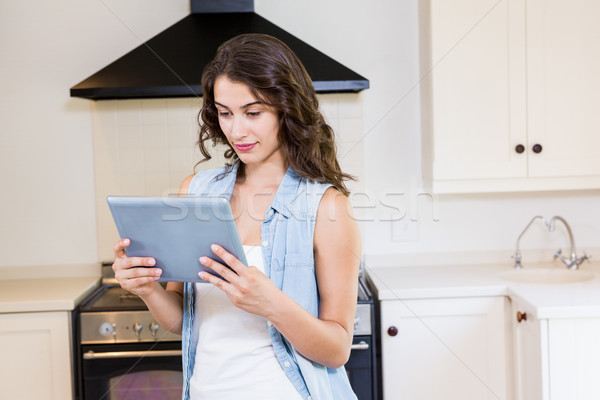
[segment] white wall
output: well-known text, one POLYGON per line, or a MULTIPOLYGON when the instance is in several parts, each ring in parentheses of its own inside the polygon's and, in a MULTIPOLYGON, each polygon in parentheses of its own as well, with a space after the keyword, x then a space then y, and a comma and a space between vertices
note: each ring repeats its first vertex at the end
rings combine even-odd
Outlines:
MULTIPOLYGON (((35 5, 15 0, 5 0, 0 3, 0 46, 3 50, 0 66, 0 83, 4 91, 0 102, 0 182, 2 189, 0 248, 0 266, 91 262, 99 260, 96 233, 91 111, 93 102, 68 97, 69 88, 187 14, 189 10, 188 0, 130 0, 126 2, 114 0, 84 2, 73 0, 38 1, 35 5)), ((364 195, 352 198, 356 206, 395 201, 408 215, 393 227, 400 241, 392 241, 392 223, 380 220, 392 209, 386 207, 357 209, 357 215, 374 220, 361 223, 366 254, 435 253, 450 251, 511 252, 518 233, 533 215, 561 214, 571 223, 579 248, 600 247, 600 214, 593 209, 600 201, 600 192, 443 196, 436 200, 434 212, 440 218, 436 223, 426 211, 428 200, 424 196, 419 203, 424 208, 417 213, 416 198, 421 179, 420 150, 417 0, 378 0, 369 2, 330 0, 296 2, 271 0, 255 0, 255 9, 261 14, 369 79, 372 87, 356 96, 362 107, 362 155, 350 155, 351 163, 364 158, 364 195), (405 192, 405 197, 384 194, 405 192), (412 222, 409 216, 418 217, 418 222, 412 222)), ((523 248, 552 250, 566 239, 561 233, 550 235, 539 229, 525 239, 523 248)))
POLYGON ((129 0, 125 2, 114 0, 92 1, 60 0, 39 0, 33 3, 14 0, 3 0, 0 4, 0 85, 2 92, 0 99, 0 183, 1 190, 0 217, 0 266, 40 265, 97 262, 90 101, 69 98, 69 88, 139 44, 141 39, 147 39, 189 13, 188 0, 129 0))

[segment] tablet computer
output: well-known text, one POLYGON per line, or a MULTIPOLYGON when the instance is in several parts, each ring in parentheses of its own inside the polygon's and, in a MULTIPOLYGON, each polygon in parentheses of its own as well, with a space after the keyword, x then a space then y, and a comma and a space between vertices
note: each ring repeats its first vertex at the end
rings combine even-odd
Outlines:
POLYGON ((128 257, 153 257, 156 261, 155 267, 162 268, 162 275, 157 281, 206 282, 197 276, 201 269, 216 275, 213 271, 202 265, 198 259, 202 256, 207 256, 225 265, 228 265, 210 250, 211 244, 218 244, 247 265, 245 255, 228 200, 222 197, 155 197, 133 196, 108 196, 107 201, 120 236, 131 240, 126 250, 128 257))

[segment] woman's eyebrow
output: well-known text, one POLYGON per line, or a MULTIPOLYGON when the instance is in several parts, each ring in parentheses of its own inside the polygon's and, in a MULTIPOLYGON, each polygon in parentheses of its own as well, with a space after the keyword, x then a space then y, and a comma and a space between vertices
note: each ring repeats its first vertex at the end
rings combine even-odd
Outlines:
MULTIPOLYGON (((259 104, 263 104, 262 103, 261 101, 255 101, 241 106, 240 109, 245 109, 253 105, 259 104)), ((214 103, 224 108, 229 109, 229 107, 220 103, 216 101, 214 103)))
POLYGON ((263 104, 262 103, 261 101, 255 101, 244 105, 239 108, 244 109, 245 109, 253 105, 259 104, 263 104))

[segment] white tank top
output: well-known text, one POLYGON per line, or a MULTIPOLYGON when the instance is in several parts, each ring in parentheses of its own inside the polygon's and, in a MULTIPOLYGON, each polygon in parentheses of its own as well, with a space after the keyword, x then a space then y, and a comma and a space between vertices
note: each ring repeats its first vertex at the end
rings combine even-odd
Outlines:
MULTIPOLYGON (((190 383, 190 395, 192 400, 303 400, 286 375, 275 355, 269 334, 267 320, 260 316, 249 313, 234 306, 224 292, 210 284, 204 283, 195 283, 195 317, 194 326, 198 328, 198 341, 194 367, 190 383)), ((264 262, 260 246, 243 246, 248 263, 256 267, 264 273, 264 262)))

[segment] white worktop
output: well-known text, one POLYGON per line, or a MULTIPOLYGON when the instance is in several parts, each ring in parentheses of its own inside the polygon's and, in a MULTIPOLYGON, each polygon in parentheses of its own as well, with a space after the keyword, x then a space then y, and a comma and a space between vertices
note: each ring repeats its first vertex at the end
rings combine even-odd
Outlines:
MULTIPOLYGON (((594 279, 582 282, 553 284, 534 284, 513 282, 502 278, 502 273, 511 270, 512 264, 440 265, 430 266, 400 267, 369 265, 367 272, 376 287, 379 300, 398 300, 457 297, 508 296, 528 305, 539 319, 560 318, 600 317, 600 268, 597 264, 586 262, 580 268, 594 273, 594 279)), ((528 264, 526 268, 566 268, 558 261, 554 263, 544 263, 528 264)))
POLYGON ((0 268, 0 313, 42 312, 53 311, 71 311, 100 284, 99 266, 95 265, 60 266, 29 267, 7 268, 0 268))

